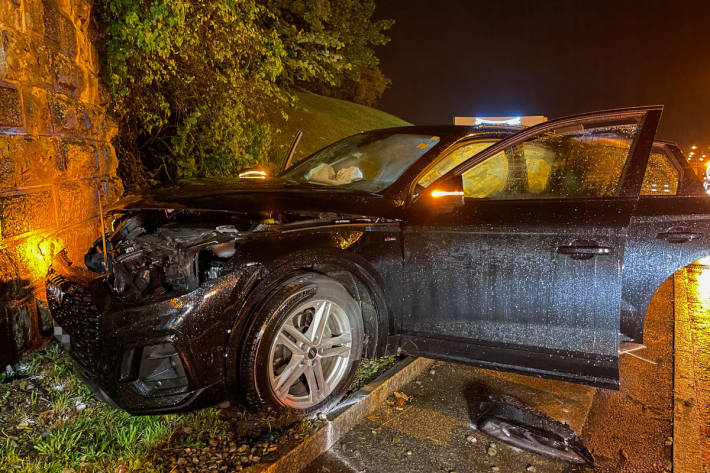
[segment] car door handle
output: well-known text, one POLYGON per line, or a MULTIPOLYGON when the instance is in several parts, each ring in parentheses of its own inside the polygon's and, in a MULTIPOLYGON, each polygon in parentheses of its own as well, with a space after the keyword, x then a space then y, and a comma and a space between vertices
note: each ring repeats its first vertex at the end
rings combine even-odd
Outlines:
POLYGON ((703 236, 703 234, 685 230, 668 230, 670 231, 658 233, 656 238, 665 240, 671 243, 685 243, 694 240, 703 236))
POLYGON ((559 246, 557 249, 557 253, 567 255, 574 259, 589 259, 599 255, 607 255, 612 254, 612 248, 591 244, 587 245, 575 245, 559 246))

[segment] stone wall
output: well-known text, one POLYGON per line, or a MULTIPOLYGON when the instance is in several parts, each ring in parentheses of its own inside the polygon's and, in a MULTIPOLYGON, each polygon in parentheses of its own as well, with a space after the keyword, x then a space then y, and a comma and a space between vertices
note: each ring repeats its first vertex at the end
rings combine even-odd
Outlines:
POLYGON ((51 324, 44 301, 44 275, 54 254, 64 247, 73 261, 83 262, 83 253, 99 233, 98 198, 105 206, 122 193, 121 181, 116 177, 117 162, 110 140, 117 129, 105 114, 105 95, 101 89, 98 77, 99 63, 96 45, 96 28, 92 16, 92 2, 85 0, 0 0, 0 371, 22 351, 42 343, 51 332, 51 324))

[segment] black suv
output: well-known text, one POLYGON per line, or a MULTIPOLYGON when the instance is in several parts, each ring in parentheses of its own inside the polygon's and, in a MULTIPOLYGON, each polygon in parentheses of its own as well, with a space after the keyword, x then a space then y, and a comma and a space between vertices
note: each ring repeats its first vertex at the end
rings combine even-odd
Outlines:
POLYGON ((126 198, 106 215, 113 229, 86 254, 86 268, 58 257, 48 275, 48 300, 60 334, 85 380, 103 399, 132 413, 154 413, 191 409, 241 399, 258 408, 291 409, 301 414, 326 409, 341 397, 362 358, 400 352, 612 388, 618 387, 618 352, 623 343, 642 343, 645 312, 656 289, 674 271, 710 253, 710 200, 675 144, 653 141, 662 107, 641 107, 585 114, 546 122, 530 128, 479 126, 404 127, 360 133, 330 145, 275 177, 246 172, 244 179, 177 182, 144 195, 126 198))

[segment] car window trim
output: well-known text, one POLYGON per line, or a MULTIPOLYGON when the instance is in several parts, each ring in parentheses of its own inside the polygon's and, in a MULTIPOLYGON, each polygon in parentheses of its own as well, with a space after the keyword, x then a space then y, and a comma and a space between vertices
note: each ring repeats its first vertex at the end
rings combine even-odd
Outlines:
MULTIPOLYGON (((432 183, 429 187, 435 186, 450 175, 459 175, 488 158, 514 145, 525 141, 530 138, 545 132, 563 127, 573 126, 584 122, 602 119, 619 119, 639 117, 639 132, 630 146, 628 158, 620 180, 620 184, 614 196, 594 197, 589 199, 629 197, 638 198, 646 168, 647 161, 652 148, 656 130, 663 109, 663 105, 655 105, 607 110, 576 115, 548 121, 525 129, 495 144, 460 164, 432 183), (643 168, 639 178, 638 166, 643 168), (629 177, 629 169, 634 174, 629 177)), ((413 191, 416 181, 413 181, 408 197, 410 201, 419 200, 413 197, 413 191)), ((549 199, 528 199, 532 200, 551 200, 549 199)))

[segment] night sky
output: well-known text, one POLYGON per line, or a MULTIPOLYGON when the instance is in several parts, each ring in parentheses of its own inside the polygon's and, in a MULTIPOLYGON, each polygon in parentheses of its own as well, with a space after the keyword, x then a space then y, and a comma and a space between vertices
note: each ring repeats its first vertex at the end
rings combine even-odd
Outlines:
POLYGON ((378 49, 382 69, 392 82, 377 107, 417 124, 452 123, 455 115, 544 115, 552 118, 581 112, 636 105, 664 104, 665 108, 658 137, 678 141, 687 148, 692 143, 710 145, 710 2, 656 1, 569 1, 379 0, 375 17, 395 19, 396 23, 389 33, 392 42, 378 49))

